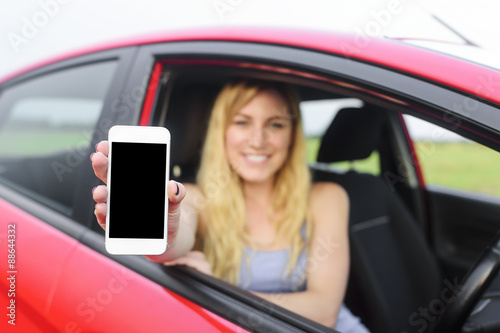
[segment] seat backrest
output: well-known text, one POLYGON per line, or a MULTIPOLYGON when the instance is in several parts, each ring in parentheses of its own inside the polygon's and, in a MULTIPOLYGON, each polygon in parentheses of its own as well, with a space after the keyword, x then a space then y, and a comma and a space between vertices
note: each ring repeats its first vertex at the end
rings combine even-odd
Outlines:
MULTIPOLYGON (((349 231, 351 254, 351 268, 345 303, 365 324, 373 332, 415 332, 423 326, 417 326, 411 316, 422 308, 428 307, 430 301, 439 296, 441 280, 438 266, 425 238, 415 219, 398 196, 389 187, 381 177, 351 171, 343 174, 317 170, 314 174, 315 181, 333 181, 344 187, 349 196, 350 202, 349 231)), ((346 109, 339 111, 323 139, 318 156, 318 161, 323 163, 366 158, 379 145, 381 129, 385 120, 383 110, 365 108, 361 109, 346 109)))
POLYGON ((164 125, 169 129, 172 139, 170 156, 171 166, 171 174, 174 179, 183 182, 195 182, 196 174, 199 166, 208 120, 210 116, 213 102, 217 94, 221 88, 219 85, 199 83, 201 84, 176 84, 170 95, 170 99, 167 102, 167 111, 166 120, 164 125))

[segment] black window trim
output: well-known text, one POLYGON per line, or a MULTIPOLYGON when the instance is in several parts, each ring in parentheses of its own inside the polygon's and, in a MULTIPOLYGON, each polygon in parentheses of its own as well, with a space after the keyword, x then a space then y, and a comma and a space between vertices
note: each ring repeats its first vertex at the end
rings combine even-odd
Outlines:
MULTIPOLYGON (((441 83, 436 83, 375 64, 358 61, 338 55, 334 55, 318 51, 278 45, 241 42, 207 41, 187 41, 142 46, 132 76, 138 80, 149 72, 156 60, 172 58, 176 59, 183 58, 213 60, 222 60, 259 63, 294 69, 344 81, 397 99, 418 106, 421 110, 405 110, 411 114, 437 124, 445 128, 453 130, 464 136, 500 152, 500 140, 491 139, 500 135, 500 118, 498 114, 499 105, 479 98, 451 87, 444 87, 441 83), (474 112, 460 109, 457 105, 470 105, 474 105, 474 112), (481 123, 469 116, 481 117, 481 123), (427 115, 421 113, 422 109, 428 111, 427 115), (457 128, 467 123, 467 127, 457 128)), ((129 94, 132 86, 126 88, 129 94)))

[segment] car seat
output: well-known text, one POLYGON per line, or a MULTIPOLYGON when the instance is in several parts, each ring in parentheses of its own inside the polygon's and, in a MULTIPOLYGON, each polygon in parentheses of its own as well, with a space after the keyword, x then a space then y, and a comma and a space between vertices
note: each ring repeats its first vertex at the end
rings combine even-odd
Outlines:
POLYGON ((167 111, 165 125, 170 131, 172 139, 170 157, 171 171, 172 178, 182 182, 188 182, 193 183, 196 179, 196 174, 199 166, 208 120, 210 116, 212 104, 217 94, 221 88, 220 85, 210 84, 176 84, 167 103, 167 111))
MULTIPOLYGON (((410 213, 405 204, 380 176, 349 171, 344 173, 323 170, 314 170, 314 181, 333 181, 344 187, 350 199, 349 230, 351 263, 350 276, 345 299, 346 304, 363 322, 373 333, 424 332, 432 323, 420 313, 421 309, 427 309, 432 300, 438 298, 441 287, 441 276, 437 262, 414 216, 410 213)), ((317 161, 323 163, 360 160, 366 158, 383 144, 382 129, 389 121, 384 110, 366 106, 362 108, 348 108, 340 110, 323 137, 318 154, 317 161)))

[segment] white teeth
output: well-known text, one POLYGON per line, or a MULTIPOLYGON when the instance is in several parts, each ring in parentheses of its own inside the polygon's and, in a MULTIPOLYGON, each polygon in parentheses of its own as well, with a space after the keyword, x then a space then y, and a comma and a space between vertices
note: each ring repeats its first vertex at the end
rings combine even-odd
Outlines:
POLYGON ((246 157, 249 161, 256 162, 260 162, 264 161, 267 157, 266 155, 246 155, 246 157))

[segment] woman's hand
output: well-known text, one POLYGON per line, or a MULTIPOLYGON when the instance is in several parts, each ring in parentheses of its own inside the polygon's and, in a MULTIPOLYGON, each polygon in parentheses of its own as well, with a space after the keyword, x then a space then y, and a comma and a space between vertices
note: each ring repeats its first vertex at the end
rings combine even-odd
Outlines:
MULTIPOLYGON (((170 181, 167 188, 169 202, 168 221, 168 240, 167 238, 168 247, 167 252, 162 255, 156 256, 146 256, 151 260, 158 262, 162 262, 166 259, 171 259, 172 255, 165 255, 174 245, 179 228, 180 215, 181 213, 180 205, 186 194, 186 189, 180 182, 170 181)), ((96 152, 91 155, 92 166, 97 177, 106 184, 107 182, 109 143, 106 141, 102 141, 96 145, 96 152)), ((105 225, 107 210, 107 201, 108 193, 106 185, 101 185, 93 189, 93 198, 96 203, 94 213, 100 226, 105 230, 105 225)), ((173 258, 177 257, 174 253, 173 258)))
MULTIPOLYGON (((107 182, 108 159, 109 147, 109 143, 106 141, 102 141, 96 145, 96 152, 91 154, 90 156, 95 175, 102 181, 106 184, 107 182)), ((106 185, 101 185, 93 189, 93 197, 96 202, 94 213, 100 226, 105 230, 105 223, 106 219, 107 207, 106 203, 108 194, 106 185)))
POLYGON ((199 251, 191 251, 183 256, 171 261, 163 263, 167 266, 179 265, 183 265, 194 268, 203 273, 212 276, 213 274, 210 265, 206 259, 204 254, 199 251))

